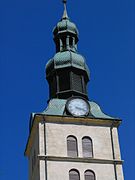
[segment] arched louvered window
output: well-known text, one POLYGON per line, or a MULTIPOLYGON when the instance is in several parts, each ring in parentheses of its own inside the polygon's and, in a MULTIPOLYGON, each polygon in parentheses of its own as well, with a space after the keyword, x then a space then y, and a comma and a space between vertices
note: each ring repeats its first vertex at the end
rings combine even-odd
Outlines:
POLYGON ((61 91, 65 91, 70 89, 70 75, 69 71, 63 71, 58 74, 59 76, 59 90, 61 91))
POLYGON ((86 170, 84 174, 85 178, 85 180, 96 180, 95 177, 95 173, 94 172, 90 170, 86 170))
POLYGON ((93 157, 93 147, 91 138, 87 137, 83 137, 82 140, 82 147, 83 153, 83 157, 93 157))
POLYGON ((73 157, 77 157, 78 155, 77 142, 77 141, 76 137, 72 136, 68 136, 67 139, 67 152, 68 156, 73 157))
POLYGON ((78 171, 79 170, 73 169, 69 171, 69 180, 80 180, 80 176, 78 171))

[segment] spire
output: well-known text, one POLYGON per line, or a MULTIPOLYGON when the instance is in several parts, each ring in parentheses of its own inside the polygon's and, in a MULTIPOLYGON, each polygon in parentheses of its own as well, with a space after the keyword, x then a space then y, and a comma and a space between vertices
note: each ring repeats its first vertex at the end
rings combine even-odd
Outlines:
POLYGON ((67 0, 63 0, 64 6, 64 11, 62 19, 69 19, 67 12, 66 3, 67 5, 67 0))
POLYGON ((46 66, 46 77, 49 84, 49 87, 50 99, 55 98, 66 99, 73 96, 79 96, 88 99, 87 88, 87 84, 90 78, 89 71, 89 70, 85 62, 85 58, 80 54, 79 54, 77 49, 78 37, 78 30, 76 26, 73 22, 71 22, 68 16, 66 7, 67 3, 67 0, 62 0, 62 1, 64 5, 64 11, 63 15, 61 19, 54 28, 53 30, 54 40, 56 47, 56 53, 52 59, 50 59, 46 66))

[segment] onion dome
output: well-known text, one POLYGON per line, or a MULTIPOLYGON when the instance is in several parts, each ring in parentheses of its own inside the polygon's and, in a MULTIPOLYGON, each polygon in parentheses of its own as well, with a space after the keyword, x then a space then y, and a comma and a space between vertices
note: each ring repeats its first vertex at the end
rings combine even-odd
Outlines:
POLYGON ((78 35, 78 30, 76 26, 73 22, 71 22, 69 18, 62 18, 60 22, 59 21, 53 31, 54 37, 60 34, 61 33, 67 32, 72 33, 78 35))
POLYGON ((60 52, 56 53, 52 59, 50 59, 46 65, 46 75, 49 76, 49 74, 53 72, 55 70, 63 68, 67 68, 71 67, 84 71, 84 73, 86 73, 88 79, 90 79, 90 72, 88 67, 85 62, 85 58, 81 55, 72 51, 62 51, 64 52, 60 52))

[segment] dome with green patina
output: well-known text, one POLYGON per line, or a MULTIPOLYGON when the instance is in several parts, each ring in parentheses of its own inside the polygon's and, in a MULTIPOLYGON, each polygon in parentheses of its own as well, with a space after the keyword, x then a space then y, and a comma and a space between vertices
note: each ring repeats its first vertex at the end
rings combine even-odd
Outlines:
POLYGON ((58 22, 53 31, 54 36, 56 36, 58 34, 66 32, 72 33, 78 35, 78 30, 75 24, 68 19, 70 18, 61 18, 63 19, 59 22, 58 22))
POLYGON ((58 69, 62 69, 65 68, 70 67, 82 70, 87 74, 89 80, 90 78, 90 72, 88 67, 85 62, 85 58, 81 55, 78 53, 70 51, 62 51, 64 52, 59 52, 55 54, 53 58, 49 60, 46 66, 46 75, 50 74, 49 73, 58 69))

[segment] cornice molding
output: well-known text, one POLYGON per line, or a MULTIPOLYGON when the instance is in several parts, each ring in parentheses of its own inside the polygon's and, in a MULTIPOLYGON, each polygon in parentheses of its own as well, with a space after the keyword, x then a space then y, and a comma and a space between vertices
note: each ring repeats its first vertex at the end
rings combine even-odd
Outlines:
POLYGON ((111 159, 107 159, 91 158, 87 158, 79 157, 75 158, 71 157, 54 156, 44 155, 38 155, 39 160, 55 161, 70 162, 78 162, 87 163, 91 163, 106 164, 121 164, 119 165, 123 164, 123 160, 122 160, 114 159, 116 160, 111 159))

